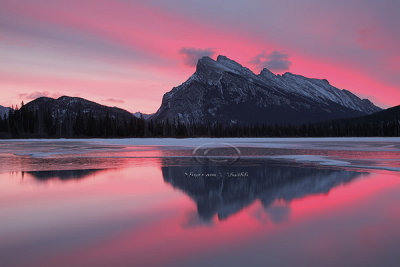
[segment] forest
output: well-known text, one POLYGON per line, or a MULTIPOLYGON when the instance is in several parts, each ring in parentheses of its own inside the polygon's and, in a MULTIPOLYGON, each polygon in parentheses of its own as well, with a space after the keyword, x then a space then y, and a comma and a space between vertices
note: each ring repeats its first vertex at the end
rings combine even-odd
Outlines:
POLYGON ((43 112, 37 112, 27 109, 23 105, 19 108, 10 109, 8 116, 4 115, 0 120, 0 138, 108 138, 149 137, 175 137, 179 138, 192 137, 368 137, 379 136, 383 137, 400 136, 400 118, 384 119, 380 118, 362 119, 357 118, 351 119, 336 120, 318 123, 298 125, 226 125, 213 122, 203 125, 198 125, 194 123, 184 123, 178 120, 161 122, 139 118, 132 116, 129 120, 111 116, 107 113, 102 117, 96 117, 91 113, 78 111, 76 115, 60 118, 51 114, 50 110, 43 112))

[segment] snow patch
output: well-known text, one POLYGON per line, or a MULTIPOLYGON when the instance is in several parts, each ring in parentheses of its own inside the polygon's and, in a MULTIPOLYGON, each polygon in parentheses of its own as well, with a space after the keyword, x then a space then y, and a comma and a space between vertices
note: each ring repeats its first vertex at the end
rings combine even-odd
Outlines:
POLYGON ((276 159, 293 160, 297 162, 304 163, 317 163, 321 165, 336 166, 345 166, 350 164, 349 162, 332 159, 325 156, 311 155, 283 155, 279 156, 272 156, 269 158, 276 159))

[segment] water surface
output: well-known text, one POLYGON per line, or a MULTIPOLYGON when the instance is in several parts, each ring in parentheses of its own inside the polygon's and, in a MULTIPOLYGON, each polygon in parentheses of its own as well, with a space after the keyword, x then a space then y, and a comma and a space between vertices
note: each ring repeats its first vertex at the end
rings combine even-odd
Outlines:
POLYGON ((0 266, 205 266, 267 266, 398 266, 400 241, 400 139, 224 139, 168 140, 145 140, 126 139, 122 140, 42 140, 0 141, 0 266), (239 149, 239 155, 234 154, 230 146, 214 144, 230 144, 239 149), (197 154, 192 151, 205 144, 211 144, 197 154), (218 149, 206 150, 215 145, 218 149))

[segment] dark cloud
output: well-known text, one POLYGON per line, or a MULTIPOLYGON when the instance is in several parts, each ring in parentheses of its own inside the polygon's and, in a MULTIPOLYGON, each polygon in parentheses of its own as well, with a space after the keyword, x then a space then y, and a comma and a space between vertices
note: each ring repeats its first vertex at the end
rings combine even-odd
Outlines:
POLYGON ((286 54, 278 51, 274 51, 269 54, 268 54, 264 51, 263 51, 251 60, 249 63, 253 65, 257 68, 260 69, 267 68, 274 71, 285 71, 289 69, 291 64, 289 60, 289 56, 286 54))
POLYGON ((209 56, 210 57, 214 55, 215 53, 213 49, 209 48, 203 49, 194 48, 182 47, 179 52, 183 57, 183 63, 188 66, 192 66, 190 67, 196 66, 198 59, 199 59, 205 56, 209 56))
POLYGON ((47 91, 34 91, 36 92, 28 93, 24 93, 18 94, 19 98, 21 99, 28 100, 32 100, 36 99, 40 97, 45 97, 58 98, 62 96, 63 95, 57 92, 53 93, 51 93, 47 91))
POLYGON ((125 101, 120 99, 109 98, 107 99, 101 100, 105 102, 116 103, 125 103, 125 101))

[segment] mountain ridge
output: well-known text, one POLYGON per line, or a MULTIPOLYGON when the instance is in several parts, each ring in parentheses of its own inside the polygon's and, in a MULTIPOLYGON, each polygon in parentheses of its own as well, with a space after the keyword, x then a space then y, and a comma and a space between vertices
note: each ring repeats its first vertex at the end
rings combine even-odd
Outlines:
POLYGON ((50 111, 53 118, 57 117, 62 120, 69 116, 76 116, 78 112, 82 112, 83 114, 87 114, 91 113, 95 118, 100 117, 104 117, 108 113, 111 118, 122 118, 127 119, 133 116, 132 114, 127 111, 117 107, 111 107, 99 104, 95 102, 79 97, 62 96, 58 98, 40 97, 25 104, 24 107, 29 110, 43 112, 44 108, 50 111))
POLYGON ((139 119, 143 119, 146 120, 152 116, 154 114, 151 114, 143 113, 139 111, 138 112, 132 113, 132 115, 139 119))
POLYGON ((290 124, 307 123, 341 118, 361 116, 382 110, 367 99, 361 99, 346 89, 341 90, 333 86, 325 79, 308 78, 288 72, 282 75, 276 75, 265 68, 258 74, 230 59, 224 56, 219 55, 216 60, 206 57, 200 58, 196 66, 196 71, 183 83, 164 94, 160 108, 151 118, 160 121, 171 121, 178 120, 184 123, 206 123, 215 121, 226 124, 290 124))
POLYGON ((400 127, 400 105, 399 105, 392 107, 367 115, 360 117, 356 117, 343 120, 343 121, 363 123, 362 122, 389 123, 390 122, 396 122, 396 120, 400 127))

